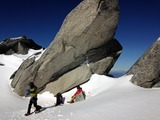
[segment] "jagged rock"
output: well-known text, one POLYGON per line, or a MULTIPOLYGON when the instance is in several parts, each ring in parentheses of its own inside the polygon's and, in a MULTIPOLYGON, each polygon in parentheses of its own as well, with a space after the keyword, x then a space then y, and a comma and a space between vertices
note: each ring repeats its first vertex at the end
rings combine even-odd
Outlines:
POLYGON ((113 66, 116 61, 118 58, 121 52, 122 48, 118 41, 116 40, 112 40, 114 41, 110 41, 109 44, 102 46, 96 49, 94 49, 88 52, 87 56, 88 59, 80 66, 75 69, 72 70, 63 75, 57 80, 54 82, 49 83, 46 87, 42 92, 46 91, 50 91, 51 93, 56 94, 59 92, 63 93, 76 86, 84 83, 90 79, 91 75, 95 73, 98 74, 107 74, 113 66))
POLYGON ((154 86, 158 86, 158 85, 160 82, 160 52, 159 53, 160 49, 160 39, 158 40, 143 54, 140 58, 131 68, 127 73, 128 74, 132 74, 134 75, 131 80, 133 83, 139 86, 147 88, 150 88, 154 86))
POLYGON ((14 38, 9 38, 5 39, 1 44, 0 42, 0 54, 3 54, 10 55, 15 53, 20 54, 27 54, 29 49, 33 49, 37 50, 42 48, 42 46, 37 45, 33 40, 29 39, 28 39, 24 36, 20 37, 14 38))
POLYGON ((63 93, 63 92, 67 91, 76 86, 85 82, 89 80, 89 79, 92 74, 89 67, 87 65, 83 65, 67 73, 62 76, 57 80, 54 82, 52 82, 48 84, 47 84, 46 88, 41 92, 49 91, 54 94, 57 94, 59 92, 63 93))
MULTIPOLYGON (((115 40, 114 41, 114 36, 119 19, 119 15, 118 0, 84 0, 72 11, 68 15, 65 19, 60 30, 57 34, 54 40, 46 50, 43 54, 39 60, 35 61, 29 66, 26 68, 22 66, 23 70, 19 69, 15 75, 11 84, 17 94, 23 95, 28 83, 32 80, 36 85, 36 86, 40 88, 44 88, 48 83, 56 84, 57 81, 59 85, 55 88, 60 92, 65 91, 70 89, 70 88, 87 81, 90 75, 97 72, 104 74, 108 72, 114 64, 120 54, 122 48, 120 44, 115 40), (81 69, 85 67, 82 65, 86 63, 91 65, 90 67, 85 69, 87 71, 85 79, 76 80, 76 82, 67 85, 63 85, 67 82, 60 82, 64 77, 62 76, 72 76, 76 71, 82 71, 81 69), (62 86, 67 86, 61 90, 62 86), (90 69, 91 71, 87 70, 90 69)), ((79 74, 79 78, 83 78, 84 74, 79 73, 81 72, 77 72, 75 74, 79 74)))
POLYGON ((2 63, 0 63, 0 66, 4 66, 4 64, 2 63))

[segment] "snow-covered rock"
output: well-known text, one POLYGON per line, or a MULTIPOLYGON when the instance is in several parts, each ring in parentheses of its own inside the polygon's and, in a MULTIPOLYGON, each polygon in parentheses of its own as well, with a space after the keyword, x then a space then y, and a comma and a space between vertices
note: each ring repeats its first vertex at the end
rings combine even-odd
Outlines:
POLYGON ((37 50, 42 48, 43 47, 38 45, 31 39, 26 38, 28 37, 22 36, 21 37, 9 38, 5 39, 4 41, 0 43, 0 54, 3 54, 10 55, 15 53, 20 54, 28 54, 28 50, 30 49, 34 49, 37 50))

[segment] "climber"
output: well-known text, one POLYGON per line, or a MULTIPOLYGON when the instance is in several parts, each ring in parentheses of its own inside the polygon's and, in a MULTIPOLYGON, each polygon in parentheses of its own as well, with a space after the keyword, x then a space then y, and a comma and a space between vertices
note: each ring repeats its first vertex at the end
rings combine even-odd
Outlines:
POLYGON ((85 93, 79 85, 77 87, 77 91, 75 93, 72 97, 70 101, 68 101, 68 103, 72 103, 80 101, 85 100, 86 96, 85 93))
POLYGON ((35 113, 38 112, 36 113, 41 112, 39 111, 43 108, 41 106, 37 105, 37 99, 38 101, 37 96, 37 88, 32 81, 31 83, 30 81, 29 85, 30 89, 27 89, 26 92, 27 92, 26 96, 30 96, 31 97, 30 100, 28 107, 28 110, 26 114, 24 115, 27 116, 31 114, 31 109, 32 103, 36 109, 35 112, 35 113))
POLYGON ((55 96, 56 98, 56 102, 55 106, 61 105, 64 104, 65 98, 66 97, 63 97, 61 93, 57 93, 55 96))

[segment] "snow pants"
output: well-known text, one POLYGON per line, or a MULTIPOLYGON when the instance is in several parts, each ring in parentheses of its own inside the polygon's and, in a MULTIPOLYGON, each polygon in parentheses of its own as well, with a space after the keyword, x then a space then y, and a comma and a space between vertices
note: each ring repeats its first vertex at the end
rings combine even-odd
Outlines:
POLYGON ((28 109, 27 113, 30 113, 31 111, 32 103, 36 109, 36 111, 39 111, 42 107, 38 105, 37 104, 37 99, 38 101, 37 97, 31 97, 28 107, 28 109))

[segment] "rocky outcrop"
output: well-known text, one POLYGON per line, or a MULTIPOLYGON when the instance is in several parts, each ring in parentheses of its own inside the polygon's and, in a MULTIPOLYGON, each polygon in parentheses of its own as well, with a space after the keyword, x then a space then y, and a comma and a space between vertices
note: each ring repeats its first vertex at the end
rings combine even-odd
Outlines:
POLYGON ((72 88, 76 86, 84 83, 90 79, 91 75, 95 73, 98 74, 108 74, 110 70, 111 69, 118 58, 121 52, 122 48, 118 41, 116 40, 112 40, 114 41, 111 41, 107 44, 96 49, 94 49, 90 51, 86 54, 87 58, 85 62, 78 67, 64 74, 54 82, 49 83, 46 87, 42 92, 46 91, 50 91, 51 93, 56 94, 59 92, 63 93, 72 88))
POLYGON ((2 40, 4 41, 0 43, 0 54, 3 54, 10 55, 14 53, 21 54, 27 54, 29 49, 33 49, 37 50, 42 48, 42 46, 37 45, 33 40, 29 39, 28 39, 24 36, 20 37, 14 38, 8 38, 4 40, 2 40))
POLYGON ((139 86, 147 88, 150 88, 154 86, 159 86, 160 82, 160 66, 159 68, 160 64, 160 39, 158 40, 143 54, 140 58, 131 68, 127 73, 128 74, 132 74, 134 75, 131 80, 133 83, 139 86))
POLYGON ((87 81, 91 75, 91 74, 95 73, 104 74, 108 72, 114 64, 121 52, 122 48, 118 41, 114 40, 114 36, 119 19, 119 15, 118 0, 84 0, 72 11, 68 15, 65 19, 60 30, 57 34, 54 40, 46 50, 43 54, 39 60, 35 61, 34 59, 25 61, 20 67, 16 73, 11 84, 17 94, 24 95, 24 92, 27 87, 27 84, 32 80, 40 89, 44 89, 45 86, 50 83, 55 84, 56 88, 53 88, 53 93, 59 92, 63 92, 72 88, 77 85, 87 81), (65 75, 68 78, 66 82, 62 79, 66 79, 65 75), (82 73, 83 69, 85 71, 82 73), (67 85, 66 83, 71 83, 67 85))
POLYGON ((4 64, 2 63, 0 63, 0 66, 4 66, 4 64))

